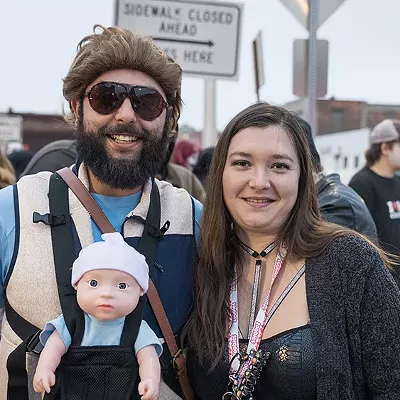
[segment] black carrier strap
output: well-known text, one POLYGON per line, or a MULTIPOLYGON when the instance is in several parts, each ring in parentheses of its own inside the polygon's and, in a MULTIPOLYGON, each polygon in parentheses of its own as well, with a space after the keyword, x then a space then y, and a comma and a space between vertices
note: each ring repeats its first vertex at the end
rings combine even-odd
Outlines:
POLYGON ((71 271, 72 265, 75 259, 75 252, 73 244, 72 227, 71 219, 69 209, 69 204, 68 187, 63 180, 58 174, 54 173, 50 178, 49 199, 49 207, 51 215, 65 215, 65 223, 58 225, 51 225, 51 231, 53 252, 55 267, 59 298, 63 315, 68 329, 72 339, 72 345, 79 345, 82 339, 84 331, 84 315, 76 300, 75 291, 71 285, 71 271))
POLYGON ((139 243, 138 250, 144 256, 149 267, 150 278, 153 278, 154 272, 155 271, 154 264, 156 260, 158 244, 164 233, 169 227, 170 223, 168 220, 160 230, 161 208, 159 191, 157 185, 153 182, 150 198, 150 204, 144 227, 143 233, 139 243))
POLYGON ((13 399, 25 400, 29 400, 28 385, 28 377, 26 367, 26 353, 29 351, 35 352, 35 348, 39 341, 38 338, 40 331, 37 327, 31 324, 20 316, 11 306, 8 302, 6 297, 5 302, 5 307, 7 319, 10 326, 23 341, 9 356, 7 360, 8 383, 7 396, 7 400, 15 400, 13 399))
MULTIPOLYGON (((159 191, 157 185, 153 182, 150 198, 150 204, 142 236, 139 243, 138 250, 144 256, 149 267, 150 278, 154 269, 154 263, 156 259, 159 240, 164 233, 160 233, 160 225, 161 211, 159 191)), ((143 307, 148 296, 143 296, 140 298, 140 313, 141 311, 140 319, 136 317, 136 311, 139 307, 136 308, 131 314, 127 316, 121 338, 121 345, 127 347, 128 343, 132 344, 132 337, 136 338, 140 325, 138 327, 134 326, 134 321, 142 320, 143 307), (135 336, 131 335, 134 330, 135 336)))

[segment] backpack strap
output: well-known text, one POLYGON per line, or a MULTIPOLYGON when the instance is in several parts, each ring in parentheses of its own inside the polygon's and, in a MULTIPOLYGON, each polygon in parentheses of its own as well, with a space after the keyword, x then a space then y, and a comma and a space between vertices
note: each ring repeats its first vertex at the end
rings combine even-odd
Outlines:
POLYGON ((49 203, 50 215, 57 216, 63 216, 64 224, 52 224, 51 229, 52 245, 57 283, 59 298, 62 311, 67 327, 72 339, 72 345, 79 345, 83 338, 85 322, 84 321, 84 315, 77 302, 76 293, 71 284, 71 269, 76 256, 73 244, 72 225, 69 208, 68 191, 68 187, 57 173, 53 173, 50 178, 49 197, 49 203))
MULTIPOLYGON (((43 216, 37 213, 33 213, 33 222, 43 222, 51 226, 52 245, 57 283, 60 302, 65 321, 73 341, 77 342, 82 339, 84 330, 84 316, 76 301, 75 292, 70 283, 72 264, 75 258, 75 253, 73 248, 72 227, 71 219, 69 215, 68 187, 65 183, 56 173, 50 177, 49 188, 49 209, 50 213, 43 216)), ((9 356, 7 360, 8 380, 8 388, 7 395, 9 400, 14 399, 29 400, 28 384, 28 376, 26 368, 26 352, 40 353, 36 348, 40 341, 39 338, 41 330, 24 319, 13 309, 6 297, 5 306, 7 318, 10 326, 23 341, 9 356)))
MULTIPOLYGON (((174 370, 176 371, 182 391, 185 400, 192 400, 194 395, 187 376, 185 359, 177 344, 170 324, 157 291, 152 281, 149 279, 149 289, 147 295, 152 309, 155 314, 172 358, 174 370)), ((158 187, 153 180, 153 183, 150 198, 150 205, 138 251, 144 255, 149 266, 152 267, 156 258, 157 250, 159 241, 169 227, 170 222, 168 220, 161 229, 159 228, 161 215, 160 198, 158 187)), ((110 233, 115 231, 113 227, 101 209, 83 184, 69 168, 63 168, 57 172, 67 184, 89 213, 96 224, 103 233, 110 233)))
POLYGON ((26 352, 36 352, 35 348, 39 342, 39 335, 41 331, 39 328, 31 324, 19 315, 12 307, 5 297, 5 310, 8 323, 15 333, 23 340, 9 355, 7 361, 8 382, 7 393, 7 399, 10 400, 16 399, 23 400, 29 400, 28 383, 28 376, 26 368, 26 352))

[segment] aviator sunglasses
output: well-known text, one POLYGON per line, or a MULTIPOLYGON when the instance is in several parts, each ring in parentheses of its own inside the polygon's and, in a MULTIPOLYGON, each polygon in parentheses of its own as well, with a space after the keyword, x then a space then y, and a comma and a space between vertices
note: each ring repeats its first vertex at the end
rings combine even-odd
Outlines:
POLYGON ((120 107, 126 98, 129 98, 132 107, 135 113, 142 119, 150 122, 160 116, 163 111, 168 105, 160 93, 154 89, 149 87, 112 82, 100 82, 91 88, 87 94, 90 106, 96 112, 103 115, 107 115, 112 113, 120 107))

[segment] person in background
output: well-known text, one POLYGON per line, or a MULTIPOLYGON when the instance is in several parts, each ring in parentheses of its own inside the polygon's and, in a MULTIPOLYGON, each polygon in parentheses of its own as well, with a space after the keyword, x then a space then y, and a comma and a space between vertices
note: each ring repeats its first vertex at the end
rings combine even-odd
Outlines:
POLYGON ((197 177, 200 181, 204 187, 206 187, 206 183, 213 154, 215 147, 209 147, 205 149, 200 152, 197 162, 193 169, 193 172, 197 177))
MULTIPOLYGON (((385 250, 396 255, 400 255, 400 177, 396 175, 396 170, 400 170, 400 120, 396 120, 386 119, 375 126, 372 130, 370 136, 370 146, 365 154, 366 160, 366 166, 360 171, 354 175, 349 184, 364 200, 375 222, 380 243, 385 250)), ((400 285, 400 267, 397 265, 393 265, 393 273, 398 284, 400 285)))
POLYGON ((165 160, 158 173, 156 176, 157 179, 166 181, 178 188, 183 188, 191 195, 200 202, 203 203, 205 199, 205 191, 203 185, 192 171, 185 167, 171 162, 171 157, 173 153, 176 141, 176 135, 170 139, 165 160))
POLYGON ((25 150, 16 150, 9 154, 8 158, 11 162, 13 166, 15 171, 16 179, 19 180, 23 171, 28 164, 32 158, 34 154, 33 152, 25 150))
POLYGON ((203 214, 199 256, 195 272, 195 299, 192 314, 184 330, 183 338, 188 343, 187 366, 193 388, 199 400, 243 399, 268 400, 378 400, 400 399, 400 292, 386 266, 389 258, 381 249, 357 232, 323 220, 320 214, 311 162, 311 156, 305 132, 295 115, 283 108, 262 103, 256 103, 237 114, 227 125, 216 146, 208 179, 214 183, 209 185, 203 214))
POLYGON ((16 178, 14 169, 12 164, 1 149, 0 147, 0 189, 2 189, 6 187, 15 183, 16 182, 16 178))
POLYGON ((189 140, 178 140, 175 145, 173 150, 172 159, 173 163, 184 167, 191 170, 196 163, 198 158, 199 153, 201 149, 198 145, 189 140))
POLYGON ((377 240, 377 233, 375 225, 370 213, 363 200, 354 190, 341 182, 339 174, 335 173, 329 174, 325 173, 321 164, 320 157, 315 145, 310 125, 305 121, 299 118, 302 125, 306 133, 307 142, 309 146, 311 157, 313 174, 317 188, 317 197, 322 216, 328 221, 354 230, 362 234, 375 241, 377 240))

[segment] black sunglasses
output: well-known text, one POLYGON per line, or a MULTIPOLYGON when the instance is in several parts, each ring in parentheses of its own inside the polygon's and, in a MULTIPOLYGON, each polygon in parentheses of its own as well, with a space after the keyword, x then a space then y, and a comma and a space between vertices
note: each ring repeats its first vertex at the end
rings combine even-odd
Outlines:
POLYGON ((123 83, 111 82, 100 82, 91 88, 87 94, 90 106, 96 112, 103 115, 107 115, 112 113, 120 107, 126 98, 129 98, 133 109, 140 118, 147 121, 151 121, 160 116, 164 109, 168 107, 167 103, 159 92, 152 88, 144 86, 132 85, 123 83))

